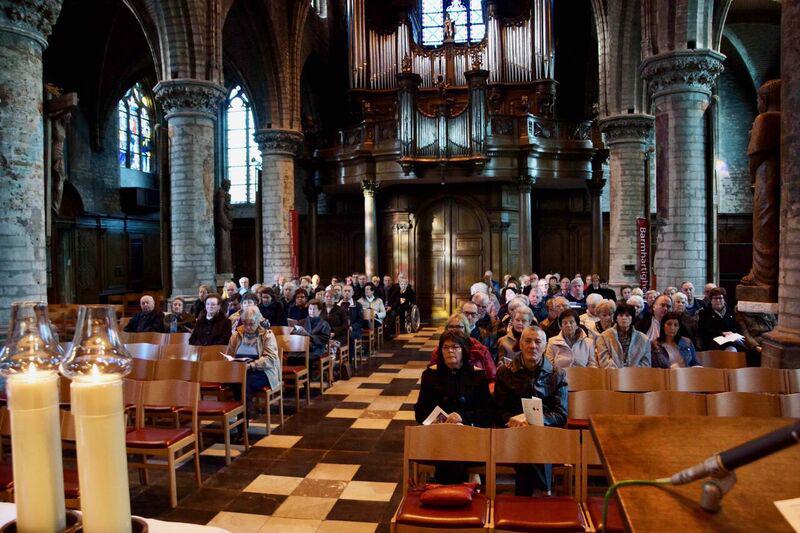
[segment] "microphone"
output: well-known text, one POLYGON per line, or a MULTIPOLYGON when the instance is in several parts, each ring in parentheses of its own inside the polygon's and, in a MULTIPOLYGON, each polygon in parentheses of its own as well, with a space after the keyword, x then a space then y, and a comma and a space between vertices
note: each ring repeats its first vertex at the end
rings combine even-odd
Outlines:
POLYGON ((678 485, 689 483, 696 480, 711 476, 716 477, 729 473, 739 467, 750 463, 795 444, 800 443, 800 420, 792 424, 761 436, 730 449, 714 455, 698 464, 672 475, 669 479, 671 484, 678 485))

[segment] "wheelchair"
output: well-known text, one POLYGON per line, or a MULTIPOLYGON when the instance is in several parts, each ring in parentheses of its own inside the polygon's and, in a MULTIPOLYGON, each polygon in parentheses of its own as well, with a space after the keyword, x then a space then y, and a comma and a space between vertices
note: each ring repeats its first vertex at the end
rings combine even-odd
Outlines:
POLYGON ((401 327, 404 328, 406 333, 411 334, 416 333, 420 328, 420 323, 421 321, 419 308, 416 304, 412 304, 411 306, 405 314, 405 320, 403 324, 401 324, 399 315, 395 315, 394 321, 396 334, 400 334, 401 327))

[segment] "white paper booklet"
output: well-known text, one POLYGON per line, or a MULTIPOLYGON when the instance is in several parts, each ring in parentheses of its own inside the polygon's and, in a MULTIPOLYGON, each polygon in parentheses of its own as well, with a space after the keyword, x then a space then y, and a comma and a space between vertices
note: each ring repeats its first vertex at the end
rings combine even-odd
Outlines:
POLYGON ((727 343, 737 342, 745 338, 741 335, 736 333, 732 333, 726 336, 718 336, 713 339, 715 342, 721 346, 727 343))
POLYGON ((773 502, 780 512, 790 525, 796 532, 800 532, 800 498, 791 499, 773 502))
POLYGON ((529 425, 544 426, 542 404, 542 400, 539 398, 534 397, 530 398, 521 398, 522 403, 523 413, 525 415, 525 419, 529 425))
POLYGON ((436 423, 442 423, 448 418, 449 414, 444 411, 437 405, 432 411, 428 417, 423 421, 422 425, 430 425, 436 423))

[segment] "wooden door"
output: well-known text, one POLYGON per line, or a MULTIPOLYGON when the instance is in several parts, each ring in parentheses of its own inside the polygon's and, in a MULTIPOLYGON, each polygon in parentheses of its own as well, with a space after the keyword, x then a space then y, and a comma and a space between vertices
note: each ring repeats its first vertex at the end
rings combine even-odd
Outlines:
POLYGON ((487 234, 479 213, 472 207, 454 200, 448 199, 438 203, 424 212, 418 221, 417 230, 418 253, 417 264, 417 286, 418 302, 423 317, 446 318, 470 298, 470 286, 481 279, 484 269, 484 253, 489 251, 486 244, 487 234))

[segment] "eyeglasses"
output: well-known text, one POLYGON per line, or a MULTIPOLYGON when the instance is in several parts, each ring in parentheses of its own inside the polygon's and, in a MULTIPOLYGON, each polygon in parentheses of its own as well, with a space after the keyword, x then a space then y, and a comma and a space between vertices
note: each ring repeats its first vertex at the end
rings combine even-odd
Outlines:
POLYGON ((442 347, 442 351, 445 352, 449 352, 453 353, 454 352, 461 351, 461 346, 457 345, 443 345, 442 347))
POLYGON ((477 312, 464 312, 463 314, 466 316, 477 316, 477 312))

